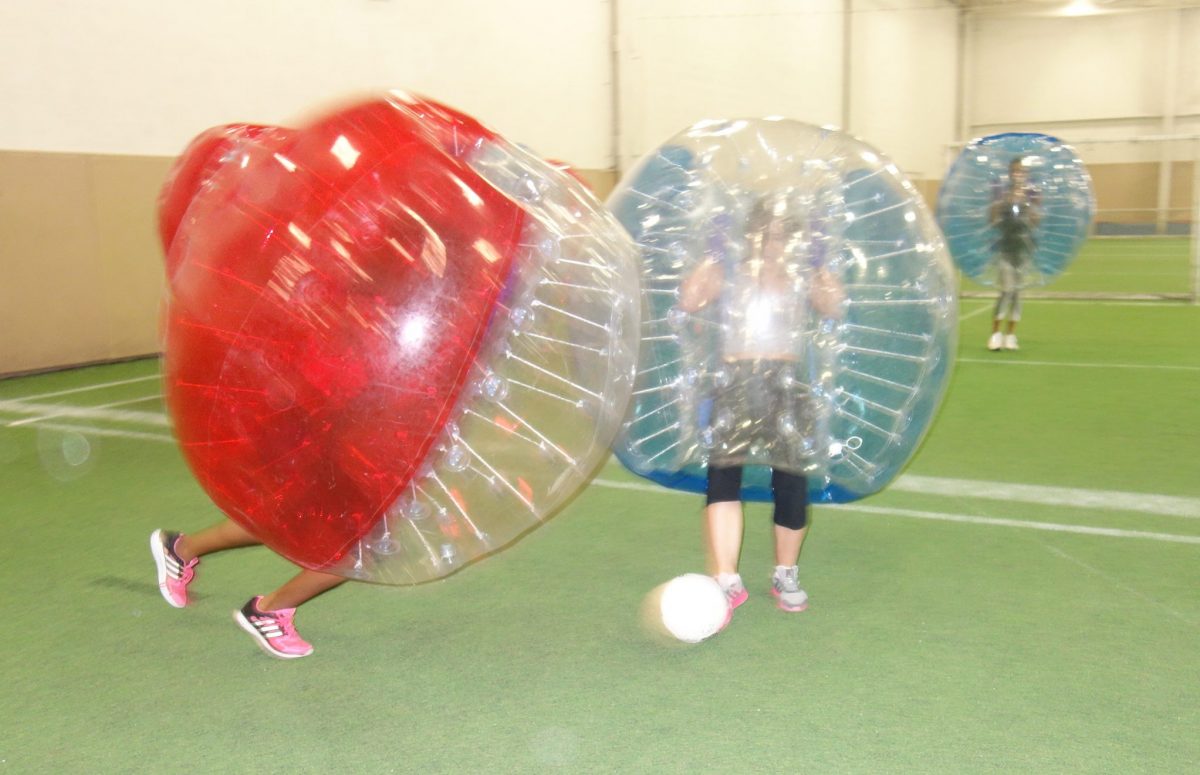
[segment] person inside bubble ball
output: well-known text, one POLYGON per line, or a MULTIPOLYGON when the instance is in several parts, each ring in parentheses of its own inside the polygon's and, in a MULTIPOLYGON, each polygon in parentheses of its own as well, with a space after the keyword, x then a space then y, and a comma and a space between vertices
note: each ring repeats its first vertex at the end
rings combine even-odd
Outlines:
POLYGON ((1040 220, 1040 194, 1030 183, 1025 158, 1017 156, 1010 162, 1007 182, 997 187, 989 212, 989 222, 996 231, 997 238, 994 244, 994 260, 998 274, 998 284, 1001 290, 995 306, 992 331, 987 346, 990 351, 1019 349, 1015 330, 1021 318, 1020 290, 1024 273, 1030 264, 1035 247, 1034 231, 1040 220))
MULTIPOLYGON (((267 595, 253 597, 232 615, 239 626, 254 638, 257 645, 268 655, 282 659, 294 659, 310 655, 314 648, 295 631, 294 620, 296 608, 319 595, 344 583, 347 578, 302 568, 297 575, 267 595)), ((227 519, 193 534, 155 530, 150 537, 150 547, 157 569, 159 588, 165 600, 173 607, 182 608, 188 605, 188 586, 193 581, 196 567, 202 556, 229 549, 258 545, 263 543, 244 528, 227 519)))
POLYGON ((770 588, 779 608, 790 613, 806 610, 809 596, 798 585, 798 560, 808 523, 807 479, 803 472, 813 463, 815 413, 806 388, 795 378, 804 350, 803 342, 812 311, 824 319, 841 317, 845 295, 841 283, 825 265, 823 223, 817 218, 805 224, 786 195, 759 197, 751 207, 746 220, 745 240, 729 251, 710 247, 703 262, 681 281, 678 308, 692 315, 714 305, 721 321, 720 366, 713 383, 711 452, 709 456, 704 531, 711 572, 727 595, 731 612, 749 597, 738 570, 744 522, 741 498, 742 466, 748 455, 768 458, 773 462, 771 479, 774 502, 775 567, 770 588))

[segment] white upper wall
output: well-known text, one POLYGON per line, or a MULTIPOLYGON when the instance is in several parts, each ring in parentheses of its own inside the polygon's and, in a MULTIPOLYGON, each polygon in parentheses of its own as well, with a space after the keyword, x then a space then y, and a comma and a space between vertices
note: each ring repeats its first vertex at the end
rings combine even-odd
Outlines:
MULTIPOLYGON (((851 0, 848 84, 844 84, 844 0, 377 0, 175 0, 14 0, 0 3, 0 149, 173 155, 205 127, 231 122, 292 124, 322 105, 369 90, 399 88, 420 92, 467 111, 512 139, 583 168, 606 168, 614 164, 610 36, 611 6, 616 2, 621 20, 619 138, 622 167, 701 117, 782 115, 812 123, 841 125, 848 111, 848 130, 880 149, 914 177, 937 177, 946 164, 946 146, 955 140, 957 9, 947 0, 851 0)), ((1160 133, 1169 36, 1179 38, 1174 96, 1175 132, 1200 132, 1200 8, 1069 19, 972 14, 965 112, 968 134, 1024 128, 1076 138, 1160 133)))
POLYGON ((0 3, 0 104, 4 104, 0 149, 165 155, 177 154, 193 136, 208 127, 231 122, 292 124, 323 105, 371 90, 399 88, 422 93, 472 114, 513 141, 586 169, 611 167, 610 9, 606 0, 507 0, 498 3, 469 0, 216 0, 193 2, 154 0, 39 0, 0 3))
MULTIPOLYGON (((843 125, 845 72, 845 2, 837 0, 620 0, 620 141, 622 169, 628 169, 639 156, 700 119, 778 115, 820 125, 843 125)), ((849 125, 844 127, 890 156, 900 167, 916 177, 941 174, 946 145, 954 139, 957 45, 956 9, 942 0, 853 0, 851 18, 849 125)))
POLYGON ((889 155, 909 176, 917 179, 940 178, 946 161, 946 146, 955 139, 958 73, 958 11, 947 3, 939 5, 923 0, 904 2, 897 0, 856 0, 852 17, 850 116, 849 126, 852 132, 889 155))
POLYGON ((972 126, 985 129, 1021 124, 1095 124, 1098 131, 1125 124, 1124 135, 1137 133, 1173 106, 1175 114, 1200 113, 1200 77, 1196 49, 1200 42, 1200 10, 1163 10, 1072 18, 1056 17, 977 16, 974 20, 974 39, 969 58, 970 97, 967 106, 972 126), (1172 45, 1178 45, 1178 61, 1170 75, 1175 81, 1174 94, 1168 94, 1168 57, 1172 45))
POLYGON ((1186 114, 1196 119, 1200 119, 1200 9, 1189 9, 1180 12, 1179 17, 1180 60, 1179 65, 1180 74, 1177 107, 1180 114, 1186 114))
POLYGON ((842 0, 741 0, 619 0, 620 36, 620 141, 622 169, 628 169, 639 156, 701 119, 752 117, 777 115, 822 125, 841 123, 842 0))

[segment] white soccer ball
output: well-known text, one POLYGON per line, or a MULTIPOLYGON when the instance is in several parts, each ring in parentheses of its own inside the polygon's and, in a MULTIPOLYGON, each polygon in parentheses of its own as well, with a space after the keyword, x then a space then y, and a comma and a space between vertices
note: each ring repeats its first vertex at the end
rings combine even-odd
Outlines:
POLYGON ((678 640, 688 643, 697 643, 715 634, 723 628, 727 621, 730 611, 728 600, 717 581, 710 576, 694 573, 688 573, 672 579, 663 586, 660 601, 660 610, 663 627, 678 640))

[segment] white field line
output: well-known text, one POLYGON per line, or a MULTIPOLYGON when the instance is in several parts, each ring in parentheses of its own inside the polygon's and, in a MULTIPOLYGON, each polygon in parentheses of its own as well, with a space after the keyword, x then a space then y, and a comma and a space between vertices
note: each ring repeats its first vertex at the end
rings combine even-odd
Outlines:
MULTIPOLYGON (((1123 491, 1101 490, 935 477, 904 474, 888 485, 888 489, 912 493, 968 499, 972 498, 1055 506, 1061 506, 1146 513, 1154 515, 1200 519, 1200 498, 1123 491)), ((667 489, 654 484, 630 483, 607 480, 605 486, 627 489, 658 492, 667 489)), ((613 456, 608 463, 617 469, 622 469, 619 462, 613 456)))
POLYGON ((148 376, 104 383, 100 383, 71 389, 57 391, 10 399, 16 401, 33 401, 46 398, 78 393, 153 380, 161 380, 161 374, 156 374, 148 376))
POLYGON ((1015 360, 1008 359, 1002 357, 988 358, 958 357, 957 362, 1010 365, 1043 366, 1073 368, 1096 368, 1186 371, 1200 372, 1200 366, 1182 365, 1106 363, 1015 360))
POLYGON ((1115 577, 1081 560, 1058 548, 1036 540, 1036 543, 1049 552, 1080 567, 1115 587, 1127 593, 1135 596, 1168 613, 1174 617, 1194 627, 1198 624, 1182 613, 1166 605, 1115 577))
POLYGON ((171 435, 103 428, 93 426, 46 422, 39 423, 38 427, 53 430, 78 433, 87 436, 102 436, 132 439, 175 444, 175 438, 171 435))
POLYGON ((987 517, 916 510, 868 506, 853 503, 836 506, 836 508, 865 513, 972 524, 1021 528, 1055 532, 1122 538, 1138 538, 1168 542, 1200 545, 1200 536, 1194 536, 1087 526, 987 517))
POLYGON ((1195 498, 1123 491, 1098 490, 922 476, 905 474, 889 485, 889 489, 922 494, 985 499, 1046 505, 1113 510, 1200 519, 1200 498, 1195 498))
MULTIPOLYGON (((105 404, 87 408, 92 409, 97 409, 108 410, 114 407, 140 403, 153 400, 157 401, 161 397, 157 393, 152 395, 112 402, 105 404)), ((60 410, 52 413, 40 416, 28 418, 8 423, 8 427, 14 427, 41 422, 59 417, 64 416, 64 412, 60 410)), ((77 407, 64 406, 64 409, 72 409, 77 407)))
MULTIPOLYGON (((33 418, 9 423, 10 427, 16 424, 27 424, 58 417, 131 423, 164 427, 169 427, 169 422, 165 414, 158 412, 144 412, 128 410, 116 410, 102 406, 94 407, 83 407, 55 404, 30 403, 19 401, 0 401, 0 412, 22 415, 33 415, 33 418)), ((145 397, 129 401, 117 402, 121 404, 147 400, 145 397)))
POLYGON ((986 312, 992 309, 992 304, 987 304, 968 313, 959 316, 959 322, 976 316, 986 312))
MULTIPOLYGON (((1147 539, 1168 542, 1200 545, 1200 536, 1191 536, 1152 532, 1019 520, 885 507, 878 507, 852 503, 828 506, 835 510, 843 510, 874 514, 993 526, 1013 527, 1046 531, 1110 537, 1147 539)), ((675 491, 657 485, 621 482, 597 478, 592 483, 603 487, 661 494, 683 496, 699 499, 698 494, 675 491)))
MULTIPOLYGON (((1177 309, 1187 309, 1191 306, 1181 301, 1142 301, 1090 300, 1087 304, 1096 304, 1106 306, 1152 307, 1171 307, 1177 309)), ((1052 299, 1029 299, 1022 303, 1047 303, 1056 301, 1052 299)))
POLYGON ((1142 308, 1173 308, 1177 310, 1189 310, 1192 306, 1184 301, 1170 301, 1130 300, 1126 301, 1093 299, 1082 300, 1043 298, 1028 298, 1022 300, 1022 304, 1056 304, 1064 302, 1073 303, 1084 303, 1088 305, 1107 306, 1124 306, 1142 308))
MULTIPOLYGON (((1143 301, 1131 300, 1126 301, 1111 299, 1107 300, 1101 299, 1089 299, 1085 300, 1044 298, 1022 298, 1022 304, 1055 304, 1068 303, 1081 304, 1085 302, 1090 306, 1125 306, 1141 308, 1157 307, 1184 310, 1191 309, 1190 305, 1182 301, 1153 301, 1147 300, 1143 301)), ((981 297, 974 296, 961 300, 965 303, 971 301, 979 301, 981 297)), ((986 291, 970 290, 969 293, 986 293, 986 291)))
MULTIPOLYGON (((1115 269, 1100 271, 1091 270, 1086 273, 1087 277, 1117 276, 1122 277, 1126 276, 1149 277, 1177 277, 1185 271, 1184 267, 1175 265, 1175 261, 1170 261, 1170 266, 1155 270, 1145 269, 1140 271, 1115 269)), ((1076 273, 1069 271, 1063 273, 1063 276, 1069 276, 1076 273)))

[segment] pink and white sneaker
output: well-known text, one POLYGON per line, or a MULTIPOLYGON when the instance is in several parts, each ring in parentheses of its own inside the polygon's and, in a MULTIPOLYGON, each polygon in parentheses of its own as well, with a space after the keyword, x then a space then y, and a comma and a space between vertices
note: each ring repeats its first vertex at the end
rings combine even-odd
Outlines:
POLYGON ((772 577, 772 583, 771 594, 777 599, 777 607, 786 612, 801 612, 807 609, 808 603, 808 596, 804 590, 799 587, 797 579, 798 575, 798 566, 778 566, 772 577))
POLYGON ((716 578, 723 591, 728 599, 731 611, 746 602, 748 598, 748 592, 739 574, 719 574, 716 578))
POLYGON ((748 593, 739 574, 722 574, 715 575, 716 581, 724 593, 728 603, 727 613, 724 621, 718 631, 722 630, 729 625, 732 619, 734 610, 748 600, 748 593))
POLYGON ((261 596, 256 596, 250 600, 239 610, 233 612, 233 617, 240 627, 252 636, 261 649, 270 656, 282 659, 293 659, 303 657, 313 653, 313 647, 299 636, 295 629, 293 621, 296 609, 292 608, 273 611, 261 611, 258 606, 261 596))
POLYGON ((188 604, 187 587, 194 577, 196 565, 200 562, 198 557, 185 563, 175 552, 175 545, 182 534, 174 532, 167 532, 160 529, 153 532, 150 538, 150 548, 156 564, 159 589, 165 600, 173 607, 182 608, 188 604))

